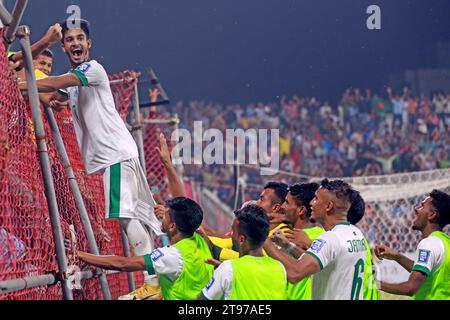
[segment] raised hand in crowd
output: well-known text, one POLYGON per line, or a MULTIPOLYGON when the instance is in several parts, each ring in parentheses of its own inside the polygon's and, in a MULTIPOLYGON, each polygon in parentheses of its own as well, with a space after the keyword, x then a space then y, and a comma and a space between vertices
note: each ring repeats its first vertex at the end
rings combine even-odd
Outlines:
POLYGON ((149 90, 149 97, 151 102, 154 103, 158 101, 158 98, 160 94, 160 91, 156 88, 154 89, 149 90))

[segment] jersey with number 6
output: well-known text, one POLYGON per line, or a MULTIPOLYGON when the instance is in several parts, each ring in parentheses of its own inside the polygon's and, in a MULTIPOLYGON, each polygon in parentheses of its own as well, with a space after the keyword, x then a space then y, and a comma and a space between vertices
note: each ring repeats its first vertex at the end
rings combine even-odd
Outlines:
POLYGON ((336 226, 316 239, 311 247, 306 253, 314 257, 320 265, 321 271, 312 277, 312 300, 363 300, 363 292, 364 268, 367 254, 366 247, 366 241, 361 231, 356 227, 348 223, 341 223, 336 226))

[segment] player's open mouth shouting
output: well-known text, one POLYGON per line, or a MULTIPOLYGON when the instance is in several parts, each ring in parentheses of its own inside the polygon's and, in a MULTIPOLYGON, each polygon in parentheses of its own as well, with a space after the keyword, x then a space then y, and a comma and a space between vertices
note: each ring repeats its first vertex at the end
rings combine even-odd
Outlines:
POLYGON ((71 55, 72 53, 73 60, 80 60, 82 59, 84 55, 83 54, 83 50, 80 46, 80 48, 75 48, 71 50, 71 55))

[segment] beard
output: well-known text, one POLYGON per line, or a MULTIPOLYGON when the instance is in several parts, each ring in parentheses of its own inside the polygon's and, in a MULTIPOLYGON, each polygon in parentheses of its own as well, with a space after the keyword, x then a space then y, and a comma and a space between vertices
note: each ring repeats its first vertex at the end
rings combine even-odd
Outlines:
POLYGON ((238 243, 233 239, 232 240, 232 250, 238 252, 240 251, 240 247, 238 243))

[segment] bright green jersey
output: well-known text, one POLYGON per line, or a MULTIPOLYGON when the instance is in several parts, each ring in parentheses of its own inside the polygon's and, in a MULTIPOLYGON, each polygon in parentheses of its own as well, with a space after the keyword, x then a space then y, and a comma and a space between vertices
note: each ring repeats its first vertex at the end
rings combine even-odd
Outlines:
POLYGON ((366 239, 366 248, 367 252, 364 270, 364 277, 363 294, 364 300, 380 300, 380 294, 377 288, 376 280, 373 274, 373 270, 372 257, 370 246, 366 239))
POLYGON ((418 257, 416 263, 413 268, 413 271, 419 271, 426 274, 427 278, 415 295, 411 298, 414 300, 450 300, 450 236, 442 232, 438 231, 432 233, 429 237, 423 240, 419 245, 418 257), (437 240, 437 246, 432 244, 430 240, 438 238, 442 242, 444 250, 440 264, 433 266, 432 260, 436 258, 436 253, 432 251, 435 248, 439 248, 440 243, 437 240), (428 247, 421 245, 425 242, 430 243, 428 247))
MULTIPOLYGON (((288 300, 311 300, 312 278, 308 277, 295 284, 288 283, 287 288, 287 292, 288 300)), ((302 230, 307 234, 311 241, 315 240, 326 231, 322 228, 318 227, 313 227, 302 230)))
POLYGON ((206 242, 201 236, 195 233, 193 237, 182 240, 173 245, 181 254, 183 264, 181 273, 174 283, 167 277, 160 274, 160 283, 164 299, 167 300, 195 300, 211 278, 214 270, 213 266, 204 263, 206 259, 212 259, 212 255, 206 242))
POLYGON ((263 257, 245 256, 239 259, 231 261, 233 276, 230 300, 286 300, 287 284, 287 278, 285 269, 280 262, 269 257, 263 257))

